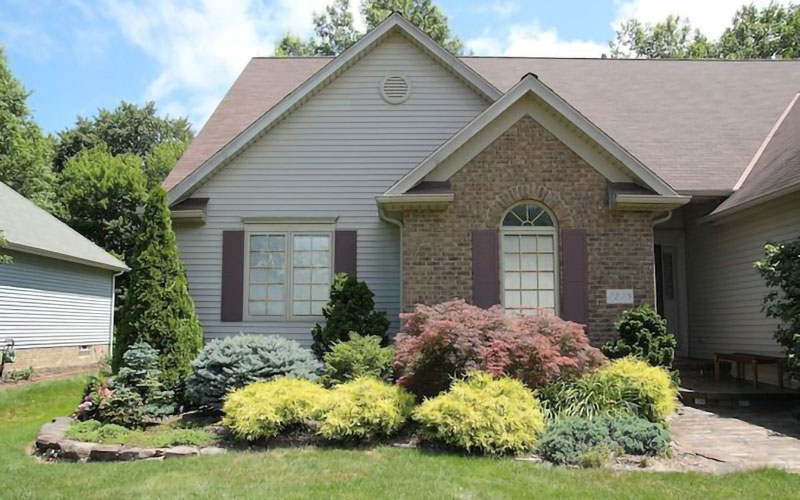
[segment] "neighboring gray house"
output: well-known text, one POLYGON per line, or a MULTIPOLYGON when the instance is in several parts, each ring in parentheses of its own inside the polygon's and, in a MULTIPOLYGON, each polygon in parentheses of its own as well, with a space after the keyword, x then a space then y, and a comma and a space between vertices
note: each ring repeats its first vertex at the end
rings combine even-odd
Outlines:
POLYGON ((557 59, 453 56, 395 13, 337 58, 253 58, 166 180, 181 253, 206 337, 213 338, 241 332, 276 333, 308 344, 334 271, 353 271, 375 291, 377 307, 387 311, 397 327, 397 314, 418 302, 430 303, 460 297, 482 306, 501 304, 512 314, 543 307, 584 325, 595 344, 612 336, 612 321, 633 303, 655 303, 680 341, 680 355, 707 359, 715 352, 781 353, 771 336, 775 325, 760 310, 765 287, 752 266, 767 241, 800 237, 800 105, 794 107, 800 82, 800 61, 728 61, 557 59))
POLYGON ((95 364, 108 353, 112 332, 114 308, 114 277, 128 269, 126 265, 81 235, 4 184, 0 182, 0 231, 8 244, 0 252, 13 258, 11 264, 0 264, 0 347, 13 339, 17 354, 15 363, 6 366, 6 370, 32 367, 38 372, 63 371, 95 364))

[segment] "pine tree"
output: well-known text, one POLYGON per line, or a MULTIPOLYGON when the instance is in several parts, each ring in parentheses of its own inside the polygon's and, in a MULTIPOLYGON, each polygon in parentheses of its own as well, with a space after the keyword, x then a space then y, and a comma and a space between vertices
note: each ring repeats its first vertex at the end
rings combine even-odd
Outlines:
POLYGON ((120 368, 123 355, 132 344, 145 341, 160 352, 160 365, 164 382, 169 389, 180 389, 184 378, 191 372, 191 362, 199 352, 203 342, 203 332, 195 313, 193 301, 189 293, 187 279, 183 265, 179 258, 175 234, 172 229, 166 194, 159 186, 151 191, 144 211, 143 220, 137 236, 137 248, 134 259, 129 263, 132 267, 128 289, 116 334, 112 365, 115 372, 120 368))

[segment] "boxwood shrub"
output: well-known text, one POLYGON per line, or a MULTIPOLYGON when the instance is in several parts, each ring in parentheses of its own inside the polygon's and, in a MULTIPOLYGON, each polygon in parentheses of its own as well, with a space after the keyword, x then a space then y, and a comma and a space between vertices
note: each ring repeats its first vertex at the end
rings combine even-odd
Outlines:
POLYGON ((236 438, 250 441, 277 436, 284 429, 318 417, 329 396, 328 391, 319 385, 307 380, 282 377, 269 381, 263 381, 252 383, 243 388, 234 391, 226 398, 223 408, 224 413, 223 424, 230 429, 236 438))
POLYGON ((295 342, 276 336, 248 335, 239 335, 213 341, 208 343, 192 364, 193 372, 186 380, 187 396, 190 402, 201 407, 221 408, 225 396, 233 390, 243 387, 252 382, 284 376, 316 380, 322 368, 312 353, 295 342))
POLYGON ((350 440, 367 439, 375 437, 387 437, 397 432, 406 422, 412 411, 415 401, 413 396, 402 388, 371 377, 361 377, 337 386, 332 389, 322 414, 319 432, 323 437, 333 440, 350 440))
POLYGON ((421 435, 423 439, 442 443, 469 451, 477 451, 490 454, 521 453, 533 449, 538 435, 544 429, 544 420, 539 408, 539 403, 531 391, 518 381, 507 377, 496 379, 484 372, 473 372, 465 379, 454 382, 449 391, 424 402, 414 411, 413 419, 421 425, 421 435))

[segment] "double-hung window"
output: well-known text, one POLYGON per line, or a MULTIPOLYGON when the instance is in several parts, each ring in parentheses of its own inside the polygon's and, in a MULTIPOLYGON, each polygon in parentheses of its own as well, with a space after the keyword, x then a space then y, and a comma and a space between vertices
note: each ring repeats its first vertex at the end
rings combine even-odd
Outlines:
POLYGON ((333 256, 333 227, 328 225, 316 225, 254 224, 247 227, 245 247, 247 252, 245 275, 245 318, 252 320, 293 319, 314 318, 322 315, 322 308, 328 301, 332 278, 333 256))

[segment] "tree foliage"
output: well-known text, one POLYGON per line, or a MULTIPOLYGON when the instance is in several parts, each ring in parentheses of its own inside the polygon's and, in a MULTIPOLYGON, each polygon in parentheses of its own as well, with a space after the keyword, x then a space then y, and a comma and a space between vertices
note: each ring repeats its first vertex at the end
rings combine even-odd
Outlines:
MULTIPOLYGON (((0 254, 0 264, 8 264, 12 262, 12 258, 8 255, 6 255, 0 254)), ((5 239, 2 231, 0 231, 0 250, 6 246, 7 245, 7 241, 5 239)))
POLYGON ((324 326, 317 323, 312 329, 313 344, 312 349, 320 357, 330 350, 335 343, 349 340, 351 332, 367 336, 378 336, 384 344, 388 342, 387 332, 390 324, 385 312, 374 310, 374 295, 365 282, 359 280, 353 275, 341 273, 335 276, 328 304, 322 309, 326 321, 324 326))
MULTIPOLYGON (((335 0, 321 13, 315 13, 313 19, 315 36, 305 41, 289 32, 276 44, 275 54, 279 56, 336 56, 348 48, 365 34, 356 29, 350 6, 349 0, 335 0)), ((394 11, 401 12, 403 16, 437 42, 456 55, 463 53, 463 42, 451 32, 446 15, 430 0, 362 0, 360 11, 368 30, 373 29, 394 11)))
POLYGON ((60 215, 60 207, 56 196, 55 177, 50 166, 53 153, 53 139, 44 135, 32 117, 32 113, 26 102, 30 94, 10 71, 2 48, 0 48, 0 180, 19 193, 49 212, 60 215))
POLYGON ((101 247, 113 253, 124 261, 132 257, 136 246, 135 237, 139 227, 140 218, 136 211, 138 206, 144 203, 147 197, 146 185, 147 181, 139 158, 131 154, 113 155, 102 145, 95 148, 81 151, 69 159, 60 175, 59 193, 64 204, 66 222, 74 229, 101 247))
POLYGON ((160 352, 160 366, 165 384, 171 389, 180 389, 184 378, 191 373, 191 362, 202 347, 203 333, 194 308, 194 303, 189 293, 187 279, 183 265, 179 257, 175 234, 172 229, 166 193, 158 186, 151 191, 145 206, 141 227, 136 237, 137 245, 135 256, 128 261, 131 268, 128 289, 115 339, 112 367, 115 371, 119 369, 124 355, 130 346, 137 342, 146 342, 160 352))
POLYGON ((706 58, 747 59, 800 58, 800 5, 781 5, 773 3, 761 9, 752 4, 742 6, 718 40, 713 41, 691 26, 689 20, 669 15, 666 20, 652 25, 633 19, 624 22, 616 33, 616 37, 610 44, 612 57, 669 58, 706 58))
POLYGON ((787 359, 787 371, 791 377, 800 380, 800 238, 787 242, 774 244, 769 242, 765 247, 765 254, 763 258, 755 263, 755 268, 765 280, 770 290, 764 299, 764 309, 767 315, 780 321, 775 333, 775 339, 784 348, 787 359))
POLYGON ((82 151, 104 145, 110 154, 117 155, 128 153, 137 155, 141 158, 147 157, 156 145, 165 142, 175 142, 186 143, 192 139, 193 134, 186 118, 156 117, 157 109, 152 101, 141 107, 124 101, 113 111, 100 109, 97 115, 90 118, 78 117, 75 126, 59 133, 59 139, 53 167, 56 171, 61 171, 69 159, 82 151))

